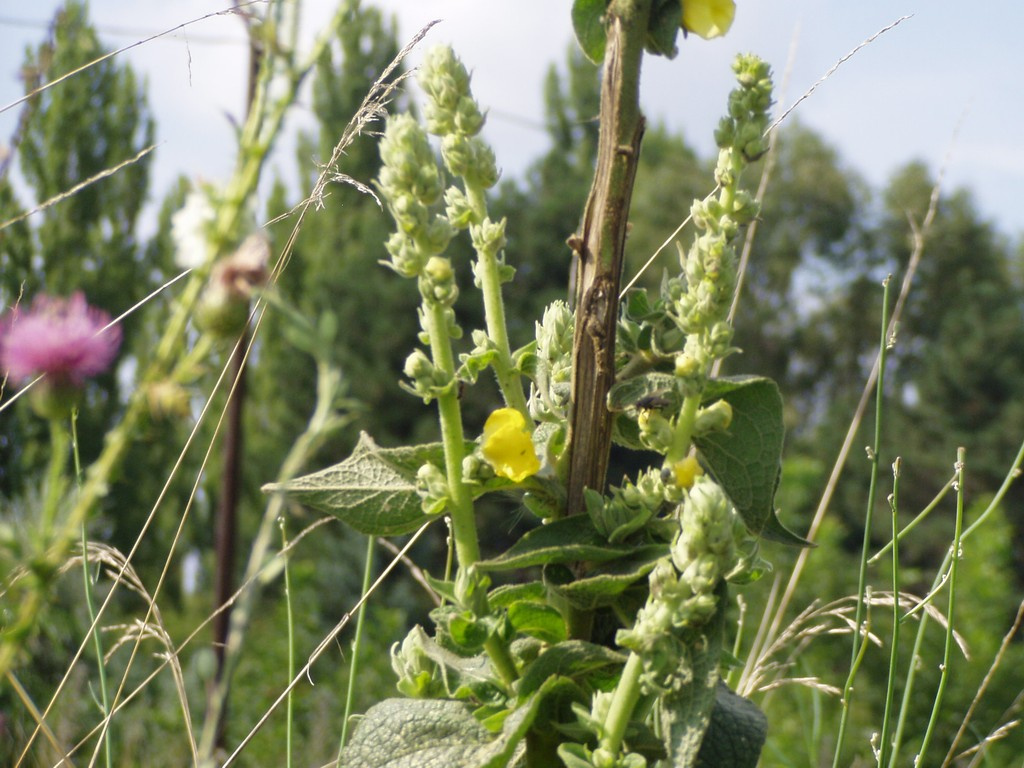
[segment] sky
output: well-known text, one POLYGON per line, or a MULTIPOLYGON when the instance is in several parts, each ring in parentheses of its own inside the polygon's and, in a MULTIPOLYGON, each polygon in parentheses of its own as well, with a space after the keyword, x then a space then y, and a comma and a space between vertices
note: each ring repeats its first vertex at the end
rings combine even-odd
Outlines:
MULTIPOLYGON (((766 59, 775 69, 780 115, 859 44, 903 17, 909 17, 851 56, 790 115, 818 131, 839 153, 843 163, 878 189, 897 168, 911 160, 923 160, 934 172, 946 167, 945 188, 969 187, 982 214, 1008 237, 1024 236, 1024 90, 1017 65, 1024 11, 1020 0, 985 0, 984 11, 967 13, 963 0, 739 0, 734 27, 724 39, 680 38, 680 54, 673 60, 646 56, 640 101, 649 121, 679 132, 703 154, 712 151, 711 135, 732 83, 730 63, 735 53, 751 51, 766 59)), ((489 113, 485 134, 494 146, 504 175, 520 175, 548 146, 543 121, 542 86, 550 65, 561 65, 572 40, 568 0, 376 0, 376 4, 395 15, 401 43, 430 21, 441 20, 409 60, 415 65, 431 43, 450 43, 473 73, 474 93, 489 113)), ((227 179, 233 160, 233 122, 243 111, 246 55, 242 24, 237 18, 221 15, 209 17, 121 54, 145 79, 158 130, 153 196, 157 201, 179 174, 214 181, 227 179)), ((116 48, 230 7, 230 0, 90 0, 90 13, 106 46, 116 48)), ((22 94, 17 72, 26 47, 40 40, 60 0, 0 1, 0 110, 22 94)), ((307 98, 296 108, 272 166, 287 174, 295 132, 313 123, 307 98)), ((307 38, 324 26, 335 0, 304 0, 303 17, 307 38)), ((0 113, 0 153, 13 134, 18 108, 0 113)), ((690 201, 679 202, 684 215, 690 201)))

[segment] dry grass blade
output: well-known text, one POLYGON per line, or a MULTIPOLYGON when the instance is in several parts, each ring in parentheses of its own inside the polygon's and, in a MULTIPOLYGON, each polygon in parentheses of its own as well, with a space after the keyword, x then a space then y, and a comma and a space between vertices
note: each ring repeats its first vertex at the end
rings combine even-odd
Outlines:
POLYGON ((417 530, 399 553, 384 570, 367 591, 324 638, 310 655, 306 663, 295 675, 286 687, 268 708, 223 764, 221 768, 229 766, 267 721, 272 714, 303 677, 307 676, 312 666, 335 640, 352 616, 362 607, 421 536, 434 521, 430 520, 417 530))
POLYGON ((185 28, 189 26, 214 17, 226 15, 234 15, 244 8, 265 2, 267 0, 248 0, 244 2, 239 2, 231 7, 209 13, 148 37, 107 53, 38 87, 16 100, 0 108, 0 114, 23 103, 66 80, 102 62, 147 43, 185 28))
MULTIPOLYGON (((886 330, 886 339, 892 339, 899 324, 915 276, 923 255, 926 241, 937 211, 942 185, 959 128, 958 124, 932 191, 927 211, 920 226, 912 226, 913 245, 899 293, 886 330)), ((879 356, 876 355, 845 437, 806 535, 807 540, 813 541, 821 525, 845 465, 868 404, 874 391, 879 371, 879 356)), ((784 593, 774 611, 765 638, 769 642, 776 637, 800 579, 811 550, 807 547, 799 552, 784 593)), ((754 647, 751 653, 752 658, 760 649, 754 647)), ((769 620, 767 613, 763 621, 769 620)))
MULTIPOLYGON (((335 518, 325 517, 311 524, 292 539, 286 547, 264 563, 262 568, 242 584, 225 604, 220 606, 195 627, 173 652, 174 664, 182 651, 192 643, 220 613, 232 606, 239 596, 257 580, 263 578, 269 573, 276 569, 279 559, 291 552, 304 538, 315 530, 328 523, 337 522, 335 518)), ((127 694, 112 706, 110 717, 116 715, 128 706, 173 660, 169 654, 160 654, 161 664, 151 671, 127 694)), ((105 727, 106 720, 87 732, 69 752, 70 756, 74 754, 105 727)))
MULTIPOLYGON (((963 755, 954 756, 960 741, 964 735, 979 703, 984 696, 998 669, 1012 640, 1017 634, 1024 619, 1024 600, 1019 606, 1013 623, 1004 636, 989 668, 979 687, 949 748, 942 764, 943 768, 960 759, 963 755)), ((1010 728, 1018 724, 1016 720, 1011 723, 1007 723, 991 733, 977 745, 964 753, 965 755, 973 750, 982 748, 985 743, 1002 737, 1010 728)), ((1000 720, 1006 720, 1008 715, 1004 713, 1000 720)))
MULTIPOLYGON (((127 624, 112 625, 105 630, 109 632, 121 630, 121 634, 106 652, 104 663, 108 662, 119 648, 130 642, 136 645, 145 639, 153 639, 164 649, 157 655, 170 665, 188 740, 192 748, 193 759, 197 758, 191 725, 192 721, 183 673, 173 642, 167 630, 158 606, 146 589, 140 577, 121 552, 105 543, 87 542, 87 557, 90 564, 100 564, 108 578, 135 593, 144 601, 148 608, 146 621, 135 620, 127 624), (154 621, 149 621, 151 615, 154 621)), ((83 567, 81 552, 68 560, 61 569, 62 573, 83 567)), ((106 728, 113 713, 108 713, 101 725, 106 728)))
POLYGON ((905 21, 912 17, 912 15, 905 15, 884 27, 866 39, 840 59, 799 98, 775 121, 769 127, 769 132, 773 130, 787 118, 801 103, 812 95, 816 89, 828 79, 844 64, 861 50, 876 41, 880 36, 896 27, 905 21))
POLYGON ((6 678, 15 694, 36 724, 37 729, 41 730, 46 740, 50 745, 54 752, 61 756, 61 763, 73 768, 73 764, 70 759, 69 754, 59 743, 56 735, 46 722, 42 713, 40 713, 29 693, 14 674, 8 670, 6 678))
MULTIPOLYGON (((808 646, 816 639, 830 636, 847 635, 865 630, 856 627, 853 615, 857 604, 856 596, 848 596, 823 604, 816 600, 806 608, 762 650, 756 659, 751 657, 736 687, 737 693, 746 697, 758 692, 765 693, 790 683, 806 685, 828 693, 841 694, 841 690, 823 682, 818 677, 788 677, 789 673, 808 646)), ((873 607, 892 607, 894 599, 892 592, 875 592, 868 597, 867 604, 873 607)), ((908 611, 922 604, 921 598, 909 593, 900 593, 899 606, 908 611)), ((948 623, 944 614, 932 605, 925 605, 923 609, 929 617, 945 628, 948 623)), ((964 656, 969 658, 968 649, 962 636, 954 632, 954 636, 964 656)), ((869 631, 866 638, 877 647, 884 646, 882 638, 869 631)))
POLYGON ((69 189, 50 198, 34 208, 17 216, 0 223, 0 230, 4 229, 71 197, 83 189, 99 181, 109 177, 126 167, 137 163, 155 149, 157 145, 153 144, 140 150, 136 155, 123 161, 112 167, 103 170, 76 184, 69 189))

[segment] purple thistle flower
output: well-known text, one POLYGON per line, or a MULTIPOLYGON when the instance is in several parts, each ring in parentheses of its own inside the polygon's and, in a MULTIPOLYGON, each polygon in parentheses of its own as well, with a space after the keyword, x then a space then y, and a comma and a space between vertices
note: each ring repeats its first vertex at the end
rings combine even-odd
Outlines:
POLYGON ((29 312, 13 309, 0 327, 0 367, 12 380, 20 382, 44 373, 52 385, 80 388, 86 379, 105 371, 114 359, 121 342, 121 328, 114 326, 100 332, 111 321, 107 312, 88 306, 82 292, 75 292, 68 300, 41 295, 36 297, 29 312))

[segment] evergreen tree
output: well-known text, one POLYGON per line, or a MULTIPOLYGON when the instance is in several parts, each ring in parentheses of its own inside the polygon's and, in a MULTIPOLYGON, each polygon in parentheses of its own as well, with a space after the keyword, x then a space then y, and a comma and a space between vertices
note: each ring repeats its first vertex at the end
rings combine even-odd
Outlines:
MULTIPOLYGON (((149 291, 154 278, 140 257, 136 228, 149 181, 148 157, 90 185, 4 232, 0 276, 0 303, 9 307, 22 293, 26 302, 39 292, 65 296, 82 290, 90 303, 116 316, 149 291)), ((91 66, 27 101, 23 132, 17 150, 22 175, 37 203, 57 197, 87 179, 127 161, 153 142, 154 125, 140 84, 131 68, 113 58, 91 66)), ((24 68, 26 93, 106 54, 87 18, 86 7, 76 0, 70 0, 56 15, 50 39, 27 53, 24 68)), ((87 391, 79 422, 80 452, 85 463, 98 452, 100 441, 121 407, 118 382, 113 371, 99 378, 87 391)), ((24 471, 39 467, 44 459, 34 448, 42 425, 25 423, 24 416, 9 411, 0 416, 3 433, 11 440, 20 432, 25 440, 15 452, 24 471)), ((5 179, 0 197, 0 210, 17 213, 20 208, 5 179)), ((122 357, 133 347, 135 325, 125 323, 122 357)), ((5 484, 5 493, 17 493, 22 489, 5 484)))

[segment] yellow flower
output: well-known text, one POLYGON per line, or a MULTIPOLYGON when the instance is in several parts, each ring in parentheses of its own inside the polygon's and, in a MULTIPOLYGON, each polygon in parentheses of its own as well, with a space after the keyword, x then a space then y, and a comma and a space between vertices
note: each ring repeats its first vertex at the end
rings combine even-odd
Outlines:
POLYGON ((518 410, 511 408, 502 408, 493 412, 485 423, 482 440, 482 454, 497 474, 518 483, 540 470, 540 462, 535 452, 525 417, 518 410))
POLYGON ((676 485, 685 489, 692 487, 697 477, 703 475, 704 471, 695 457, 689 456, 684 459, 673 464, 672 469, 675 477, 676 485))
POLYGON ((735 13, 735 0, 681 0, 682 8, 682 27, 688 32, 692 32, 705 39, 710 39, 724 35, 731 27, 735 13))

